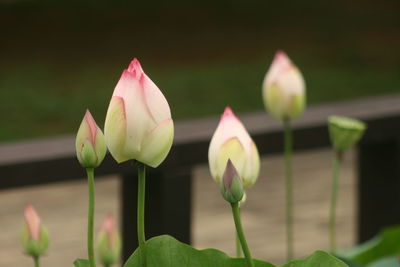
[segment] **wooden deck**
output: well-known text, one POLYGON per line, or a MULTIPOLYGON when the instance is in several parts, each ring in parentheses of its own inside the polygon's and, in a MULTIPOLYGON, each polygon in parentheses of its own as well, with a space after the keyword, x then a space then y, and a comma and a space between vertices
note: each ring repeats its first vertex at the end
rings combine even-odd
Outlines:
MULTIPOLYGON (((69 182, 14 190, 0 191, 0 266, 24 267, 32 266, 31 259, 23 255, 19 242, 19 234, 22 223, 22 213, 25 204, 29 202, 35 206, 51 234, 50 248, 47 256, 42 259, 42 266, 71 267, 74 259, 78 257, 85 257, 86 221, 86 185, 82 182, 69 182)), ((285 260, 285 220, 282 157, 275 156, 264 158, 262 165, 262 174, 255 186, 249 190, 247 202, 242 210, 244 227, 248 238, 250 248, 256 257, 280 264, 285 260)), ((300 153, 295 156, 295 200, 296 206, 295 243, 296 257, 302 257, 317 249, 327 249, 328 242, 327 235, 328 207, 330 194, 331 162, 331 153, 327 150, 300 153)), ((195 171, 193 205, 193 243, 196 248, 216 247, 234 256, 234 229, 229 206, 220 196, 218 189, 209 175, 207 166, 199 166, 195 171)), ((346 158, 341 175, 338 210, 338 243, 341 248, 351 247, 355 241, 355 219, 356 181, 354 175, 354 156, 351 152, 346 158)), ((118 216, 119 211, 118 202, 119 181, 114 176, 96 181, 96 229, 103 219, 109 211, 118 216)))

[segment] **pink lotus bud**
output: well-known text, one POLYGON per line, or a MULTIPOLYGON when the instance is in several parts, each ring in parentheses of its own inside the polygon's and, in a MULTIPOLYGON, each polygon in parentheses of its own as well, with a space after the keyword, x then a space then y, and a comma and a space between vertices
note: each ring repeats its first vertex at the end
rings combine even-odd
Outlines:
POLYGON ((152 167, 157 167, 166 157, 172 145, 174 132, 174 128, 169 106, 164 96, 159 89, 143 71, 138 60, 134 59, 129 66, 123 73, 115 89, 109 105, 105 122, 105 132, 106 142, 111 154, 118 163, 131 159, 135 159, 152 167))
POLYGON ((266 107, 272 115, 279 119, 292 119, 298 117, 303 112, 305 105, 305 82, 300 72, 283 51, 278 51, 265 77, 263 84, 263 95, 264 103, 266 107))
POLYGON ((239 119, 235 116, 230 108, 226 107, 219 124, 211 140, 208 155, 210 171, 212 176, 217 183, 220 184, 227 165, 228 160, 230 159, 235 167, 239 175, 242 178, 244 187, 251 187, 256 181, 259 175, 260 161, 258 151, 256 146, 239 119))
POLYGON ((98 235, 97 246, 98 253, 101 263, 105 266, 110 266, 117 262, 120 258, 121 252, 121 239, 119 234, 116 228, 113 217, 110 213, 106 218, 103 223, 100 231, 98 235))
POLYGON ((42 255, 46 250, 48 246, 48 241, 49 239, 47 230, 42 226, 40 218, 35 210, 32 205, 28 204, 26 207, 24 212, 25 222, 24 226, 21 232, 21 242, 27 254, 34 257, 38 257, 42 255))
POLYGON ((76 138, 76 149, 77 157, 82 167, 89 168, 94 168, 99 166, 103 160, 105 156, 106 152, 106 148, 104 136, 101 130, 97 125, 90 112, 87 110, 79 129, 76 138))

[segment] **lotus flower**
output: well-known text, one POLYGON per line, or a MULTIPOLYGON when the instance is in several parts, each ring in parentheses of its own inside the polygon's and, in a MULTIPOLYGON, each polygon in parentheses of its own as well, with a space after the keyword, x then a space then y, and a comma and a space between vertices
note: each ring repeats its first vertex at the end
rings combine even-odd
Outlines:
POLYGON ((241 121, 237 118, 229 107, 226 107, 219 124, 212 138, 209 148, 208 156, 211 175, 218 184, 220 184, 227 165, 228 160, 231 160, 234 166, 242 180, 245 187, 251 187, 256 181, 259 175, 260 161, 257 147, 247 132, 241 121))
POLYGON ((289 119, 293 119, 299 116, 303 112, 305 105, 305 82, 300 72, 283 51, 278 51, 264 79, 263 86, 263 97, 265 106, 274 117, 284 120, 289 119))
POLYGON ((106 148, 104 136, 101 130, 97 125, 90 112, 87 110, 79 129, 76 138, 76 149, 77 157, 82 167, 89 168, 94 168, 99 166, 103 160, 105 156, 106 152, 106 148))
POLYGON ((119 234, 116 228, 113 216, 110 213, 106 218, 103 223, 100 231, 98 235, 97 245, 97 249, 100 261, 105 266, 110 266, 117 262, 120 258, 121 252, 121 239, 119 234))
POLYGON ((123 73, 114 91, 109 105, 105 122, 105 135, 107 145, 111 154, 118 163, 123 162, 131 159, 135 159, 152 167, 157 167, 166 157, 172 145, 174 132, 174 128, 168 103, 164 96, 159 89, 148 76, 144 73, 138 60, 134 59, 123 73))
POLYGON ((25 209, 24 214, 25 219, 25 223, 21 232, 21 242, 24 249, 27 254, 34 257, 38 257, 42 255, 46 250, 48 246, 49 237, 47 231, 44 226, 42 226, 40 218, 35 210, 32 205, 28 204, 25 209))

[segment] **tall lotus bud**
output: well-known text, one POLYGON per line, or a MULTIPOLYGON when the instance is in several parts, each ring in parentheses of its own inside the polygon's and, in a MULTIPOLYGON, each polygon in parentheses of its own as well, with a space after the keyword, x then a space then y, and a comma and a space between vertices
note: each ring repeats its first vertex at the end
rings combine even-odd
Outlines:
POLYGON ((291 61, 283 51, 278 51, 264 79, 263 86, 263 96, 264 104, 271 114, 275 117, 283 120, 296 118, 303 112, 305 105, 305 83, 302 75, 296 66, 291 61))
POLYGON ((260 168, 260 160, 257 148, 255 144, 247 132, 241 121, 237 118, 229 107, 226 107, 218 126, 211 140, 208 153, 209 165, 211 174, 215 181, 220 184, 227 165, 228 159, 231 160, 243 182, 244 187, 251 187, 256 181, 258 177, 260 168))
POLYGON ((49 240, 49 236, 47 231, 45 227, 41 224, 41 220, 37 213, 32 205, 28 204, 24 210, 24 214, 25 222, 21 232, 21 242, 26 254, 33 257, 38 257, 44 254, 48 246, 49 240))
POLYGON ((103 160, 105 156, 106 152, 106 146, 104 136, 101 130, 97 125, 90 112, 87 110, 79 129, 76 138, 76 151, 78 160, 83 168, 94 168, 99 166, 103 160))
POLYGON ((97 249, 100 261, 104 266, 110 266, 118 262, 120 258, 121 254, 121 239, 119 234, 116 228, 115 223, 113 216, 110 213, 106 218, 103 223, 100 231, 98 235, 97 244, 97 249))
POLYGON ((346 117, 340 116, 329 116, 328 123, 330 138, 334 149, 339 152, 343 152, 349 149, 355 145, 360 139, 363 135, 367 126, 364 122, 354 119, 346 117))
POLYGON ((105 135, 107 145, 111 154, 118 163, 131 159, 135 159, 152 167, 157 167, 166 157, 172 145, 174 132, 174 128, 170 110, 168 103, 164 96, 159 89, 148 76, 144 73, 138 60, 134 59, 123 73, 113 93, 108 109, 105 122, 105 135))
POLYGON ((221 190, 221 193, 225 200, 233 204, 238 202, 242 200, 244 194, 244 190, 243 186, 242 181, 238 173, 231 160, 228 160, 225 171, 223 175, 222 182, 220 186, 221 190))

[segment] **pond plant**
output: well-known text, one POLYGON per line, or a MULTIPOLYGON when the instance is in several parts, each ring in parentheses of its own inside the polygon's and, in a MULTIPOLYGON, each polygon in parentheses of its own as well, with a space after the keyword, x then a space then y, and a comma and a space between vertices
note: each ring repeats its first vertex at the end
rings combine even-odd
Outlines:
MULTIPOLYGON (((145 192, 147 167, 156 168, 165 160, 172 146, 174 134, 174 125, 168 102, 158 87, 144 72, 138 60, 134 59, 124 71, 115 88, 110 101, 105 121, 104 135, 88 110, 85 114, 76 137, 76 150, 78 161, 87 172, 88 184, 87 259, 78 259, 74 261, 75 267, 96 267, 96 257, 102 266, 109 267, 117 263, 121 255, 121 239, 111 214, 104 220, 95 245, 93 228, 95 199, 94 184, 94 169, 100 165, 108 149, 113 158, 119 163, 127 161, 134 161, 138 170, 137 233, 139 246, 124 264, 123 267, 277 267, 268 262, 252 258, 241 221, 240 206, 245 200, 245 190, 256 183, 260 170, 260 159, 257 147, 240 120, 233 112, 230 107, 226 107, 219 124, 210 141, 208 157, 211 175, 217 184, 222 196, 230 205, 236 230, 237 256, 232 258, 222 251, 214 249, 198 250, 166 234, 145 240, 145 192)), ((293 260, 293 207, 292 140, 291 121, 301 115, 305 106, 305 85, 303 77, 298 69, 282 51, 278 51, 263 83, 263 97, 267 110, 284 124, 284 143, 286 175, 287 255, 289 261, 281 267, 308 267, 383 266, 390 267, 399 266, 396 255, 400 254, 400 228, 396 227, 384 231, 372 240, 345 252, 337 252, 335 238, 335 211, 340 163, 344 152, 353 147, 362 136, 367 126, 358 120, 335 116, 329 118, 329 132, 335 154, 329 229, 331 252, 317 251, 308 257, 301 259, 293 260)), ((25 210, 25 223, 21 233, 21 240, 26 254, 32 257, 35 267, 40 267, 39 259, 47 250, 49 239, 47 231, 33 207, 29 204, 25 210)))

